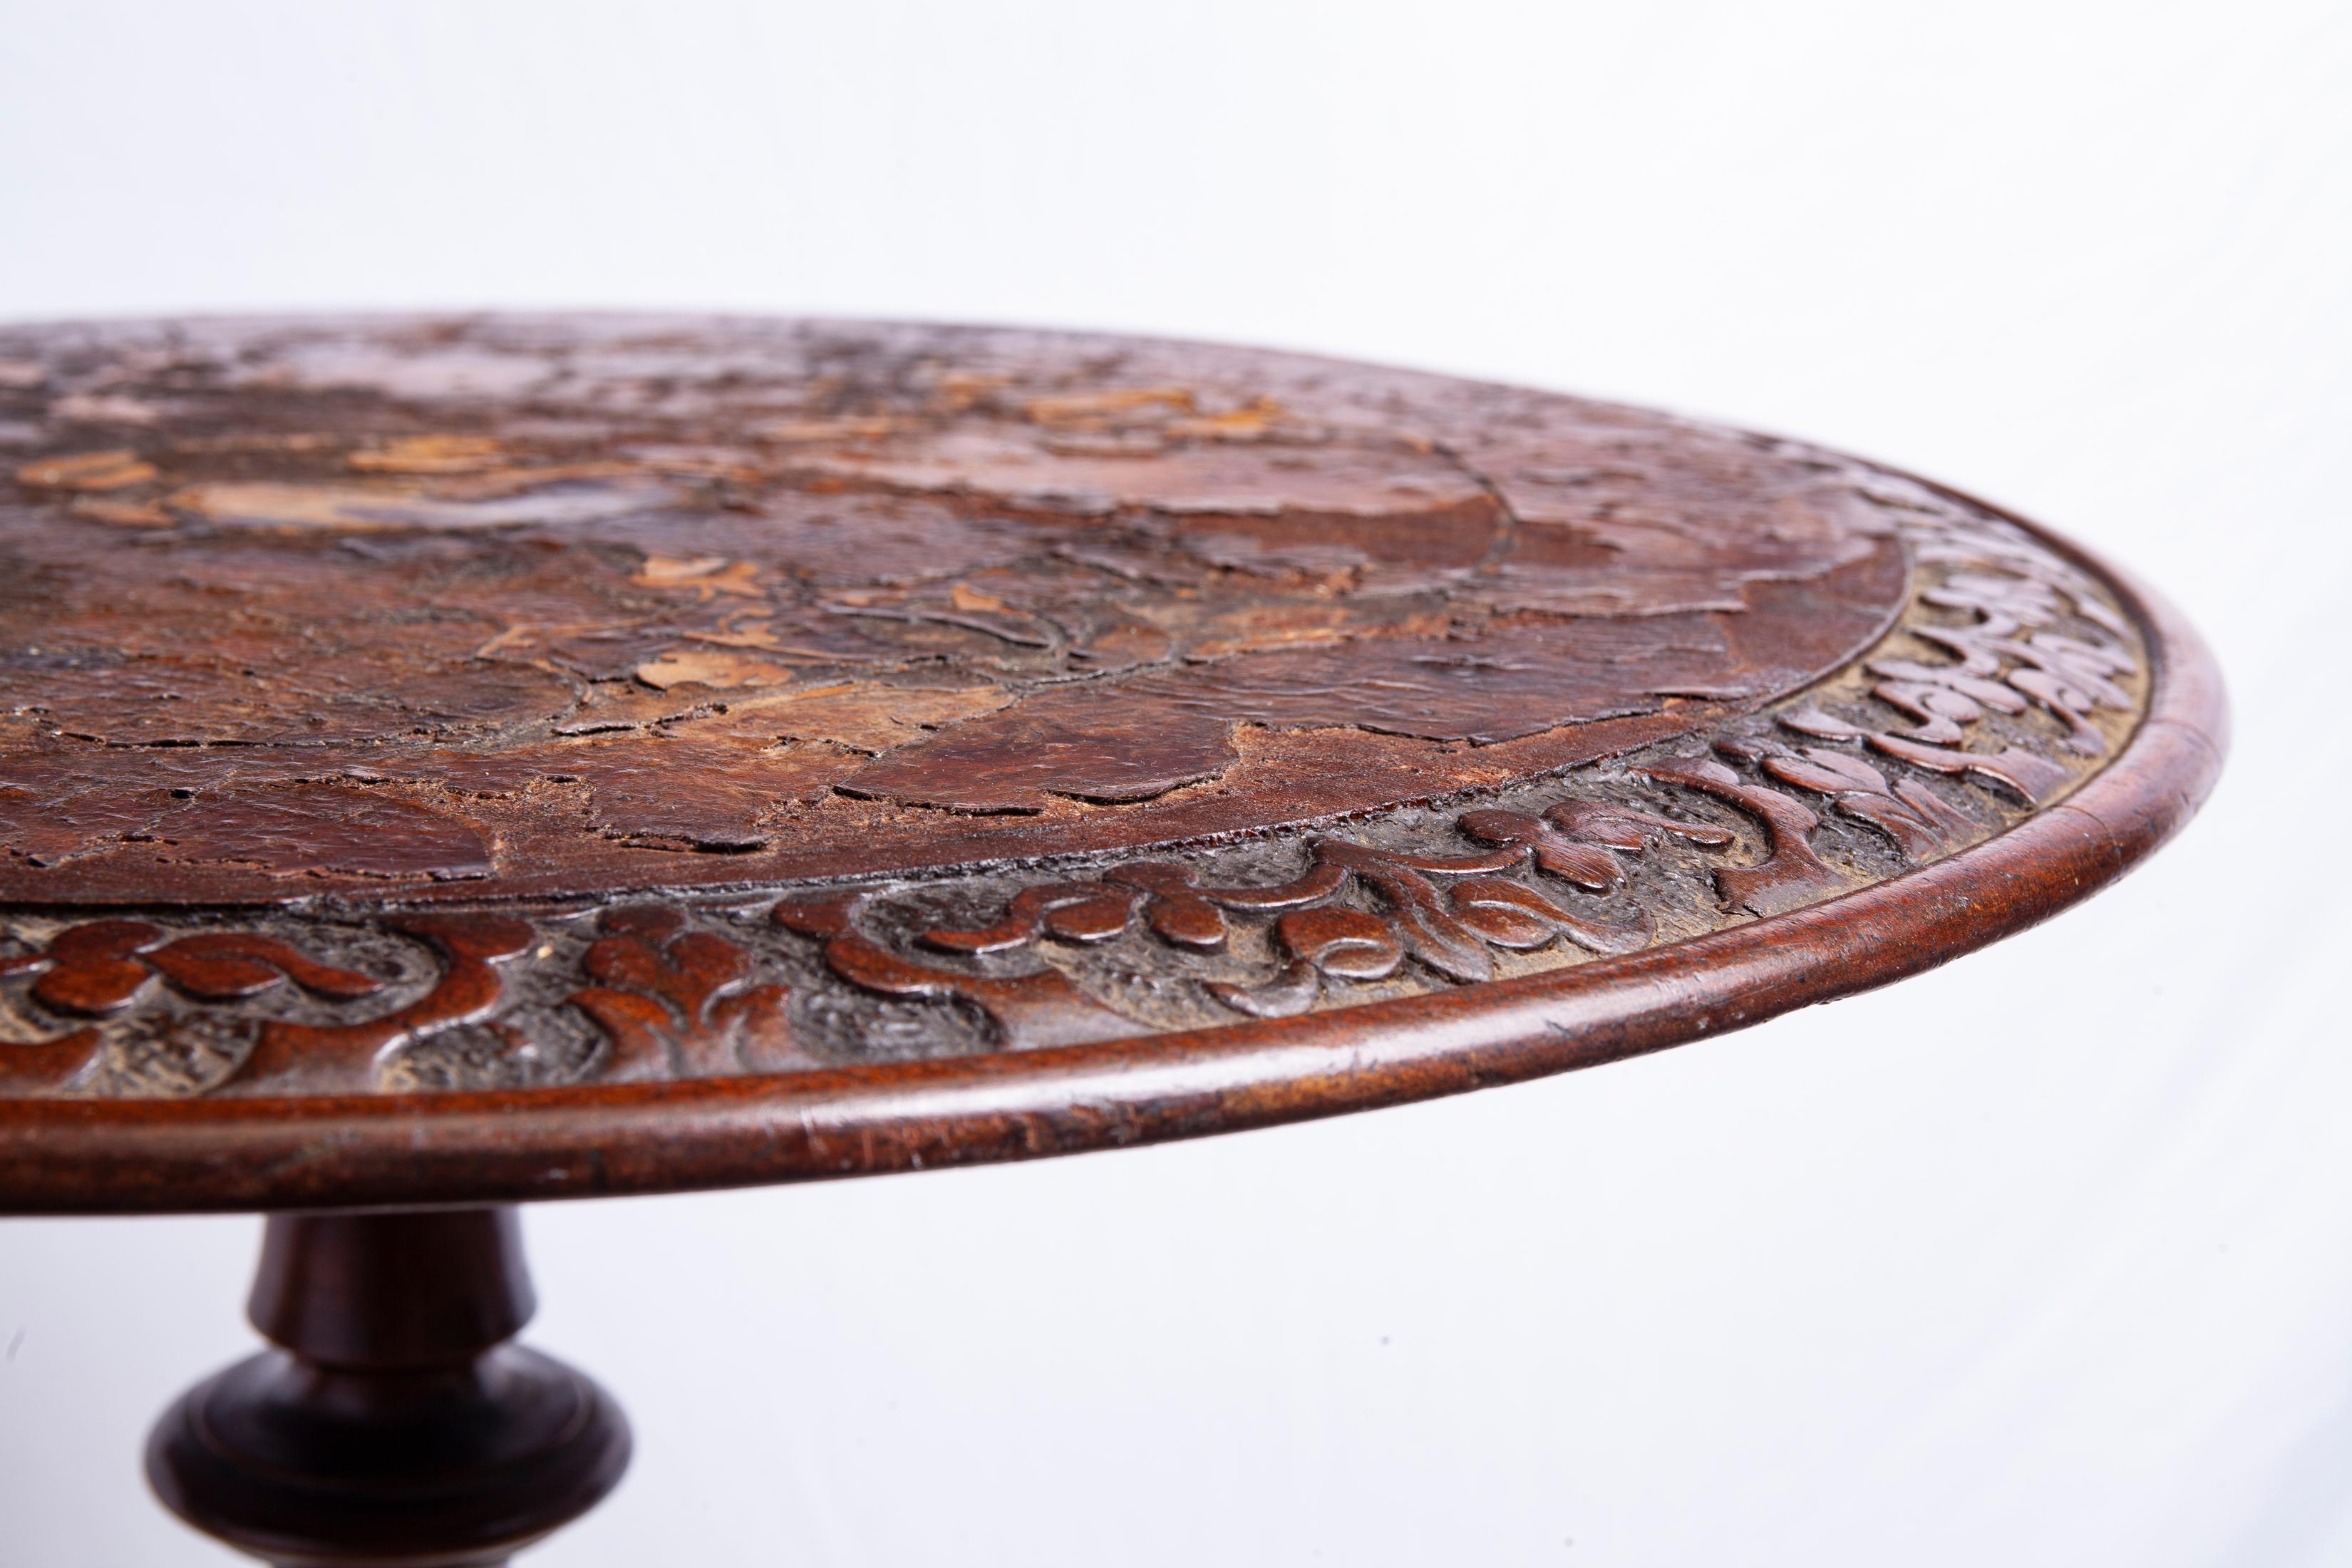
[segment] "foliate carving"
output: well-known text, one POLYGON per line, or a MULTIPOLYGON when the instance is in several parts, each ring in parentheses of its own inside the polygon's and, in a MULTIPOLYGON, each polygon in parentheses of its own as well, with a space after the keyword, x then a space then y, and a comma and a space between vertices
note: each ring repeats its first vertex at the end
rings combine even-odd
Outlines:
POLYGON ((24 1040, 0 1039, 0 1095, 16 1097, 54 1091, 70 1085, 89 1066, 102 1042, 97 1029, 85 1027, 46 1039, 24 1040))
MULTIPOLYGON (((383 988, 382 980, 316 962, 280 941, 251 932, 205 931, 173 938, 162 928, 143 921, 108 919, 70 925, 58 931, 38 950, 0 957, 0 976, 31 975, 28 995, 53 1015, 98 1019, 130 1010, 162 981, 188 998, 206 1002, 238 1002, 265 994, 290 981, 316 996, 341 1002, 371 996, 383 988)), ((0 1089, 53 1088, 74 1080, 91 1066, 101 1038, 97 1029, 82 1028, 55 1038, 0 1045, 0 1089)))
POLYGON ((1937 662, 1881 652, 1864 660, 1874 703, 1911 721, 1900 728, 1840 718, 1808 703, 1783 710, 1780 724, 1799 735, 1829 742, 1862 742, 1883 754, 1930 772, 1969 777, 2001 788, 2030 805, 2045 804, 2075 784, 2078 771, 2061 757, 2098 758, 2109 752, 2110 738, 2099 720, 2132 715, 2137 700, 2121 682, 2139 674, 2128 625, 2086 575, 2022 535, 1992 523, 1932 516, 1910 526, 1915 554, 1925 563, 1958 567, 1918 595, 1920 606, 1959 613, 1957 624, 1914 619, 1904 629, 1942 658, 1937 662), (2065 730, 2058 746, 2011 742, 1993 752, 1966 747, 1970 730, 1993 714, 2015 719, 2031 710, 2047 714, 2065 730))
POLYGON ((383 984, 372 977, 316 963, 280 942, 251 933, 207 932, 169 940, 163 929, 139 920, 101 920, 70 926, 58 932, 41 952, 0 958, 0 974, 32 973, 31 994, 55 1012, 82 1016, 102 1016, 128 1007, 160 976, 191 996, 208 1001, 236 1000, 259 994, 291 979, 316 994, 347 1000, 373 994, 383 984))
MULTIPOLYGON (((1137 889, 1100 883, 1055 883, 1025 889, 1011 901, 1004 921, 979 930, 936 929, 923 934, 923 943, 946 952, 978 954, 1022 947, 1045 931, 1063 940, 1079 942, 1105 942, 1124 932, 1131 921, 1138 900, 1137 889)), ((1220 942, 1224 931, 1220 921, 1215 930, 1220 942)))
POLYGON ((1644 915, 1616 921, 1575 912, 1538 888, 1496 875, 1530 863, 1590 892, 1607 894, 1625 886, 1614 852, 1636 852, 1666 833, 1720 847, 1734 841, 1726 829, 1588 802, 1559 802, 1544 816, 1495 808, 1462 814, 1456 825, 1465 835, 1495 847, 1482 854, 1445 857, 1404 854, 1328 837, 1311 841, 1307 868, 1288 881, 1265 886, 1204 886, 1193 868, 1160 861, 1109 869, 1099 881, 1042 884, 1013 894, 1002 921, 976 929, 935 927, 921 932, 923 946, 973 955, 1013 952, 1045 938, 1081 944, 1106 942, 1131 930, 1139 911, 1151 934, 1171 946, 1209 953, 1227 945, 1227 914, 1273 914, 1272 941, 1287 961, 1276 974, 1255 984, 1208 980, 1206 992, 1235 1011, 1257 1016, 1290 1016, 1312 1005, 1321 992, 1320 975, 1341 981, 1385 980, 1411 958, 1435 974, 1464 983, 1490 979, 1496 973, 1489 947, 1530 952, 1563 939, 1590 952, 1626 952, 1647 943, 1654 929, 1644 915), (1371 910, 1334 902, 1359 889, 1371 910))
POLYGON ((660 904, 608 909, 598 920, 600 933, 583 954, 582 968, 596 984, 571 993, 569 1002, 593 1020, 612 1043, 601 1077, 615 1081, 717 1076, 808 1065, 792 1050, 784 1008, 790 989, 774 984, 755 984, 756 962, 746 947, 708 931, 689 930, 684 911, 660 904))
POLYGON ((501 1000, 503 983, 497 965, 529 952, 538 938, 530 922, 515 917, 488 914, 403 915, 383 921, 387 929, 423 940, 437 950, 444 963, 439 976, 424 996, 395 1011, 362 1021, 320 1025, 274 1019, 262 1025, 255 1049, 239 1075, 247 1088, 307 1087, 322 1079, 371 1083, 388 1052, 447 1028, 488 1018, 501 1000))
POLYGON ((1763 826, 1767 847, 1766 858, 1753 868, 1717 868, 1712 875, 1727 906, 1758 916, 1775 914, 1847 889, 1847 881, 1822 862, 1811 847, 1810 836, 1821 824, 1817 816, 1796 800, 1775 790, 1747 784, 1728 767, 1705 757, 1668 759, 1639 766, 1639 774, 1660 783, 1677 784, 1712 796, 1753 816, 1763 826))
POLYGON ((1886 833, 1907 861, 1924 862, 1975 831, 1969 819, 1916 778, 1906 777, 1890 782, 1885 773, 1864 759, 1813 745, 1791 750, 1780 745, 1727 742, 1718 747, 1727 755, 1756 763, 1773 779, 1832 798, 1839 812, 1886 833))
POLYGON ((1539 818, 1525 813, 1489 809, 1464 813, 1457 824, 1467 836, 1487 843, 1524 846, 1538 868, 1594 893, 1612 893, 1626 887, 1626 874, 1618 854, 1640 851, 1667 833, 1707 847, 1724 848, 1736 841, 1731 831, 1707 824, 1685 822, 1591 801, 1570 800, 1552 805, 1539 818))
POLYGON ((1133 1023, 1087 999, 1065 976, 1051 969, 1011 975, 993 975, 943 969, 896 952, 857 931, 855 921, 861 897, 852 895, 811 900, 786 900, 774 907, 773 919, 784 928, 822 941, 824 961, 835 977, 879 995, 964 1003, 981 1009, 993 1021, 1004 1044, 1026 1047, 1078 1044, 1119 1037, 1136 1031, 1133 1023))
MULTIPOLYGON (((331 1093, 665 1080, 1095 1042, 1307 1012, 1604 959, 1811 904, 1960 852, 2067 795, 2119 749, 2147 700, 2139 634, 2107 589, 2026 531, 1943 493, 1808 447, 1531 401, 1509 419, 1464 402, 1410 440, 1354 405, 1307 419, 1277 397, 959 380, 918 355, 877 402, 763 415, 728 441, 550 455, 528 433, 191 435, 153 450, 55 451, 14 470, 37 517, 7 545, 65 572, 67 526, 167 532, 195 574, 139 588, 178 605, 306 531, 347 534, 344 553, 432 579, 461 557, 446 622, 361 617, 430 665, 381 709, 227 661, 191 701, 146 700, 156 650, 105 651, 112 600, 90 589, 58 626, 97 651, 18 659, 0 746, 0 835, 25 885, 83 889, 0 910, 0 1096, 331 1093), (233 902, 131 909, 133 864, 211 879, 233 902), (521 863, 539 844, 610 878, 567 882, 521 863), (476 888, 474 906, 368 889, 476 888), (286 689, 331 724, 287 731, 286 689), (570 897, 589 888, 691 887, 722 890, 570 897), (85 896, 112 911, 52 915, 85 896)), ((322 591, 295 572, 276 591, 288 616, 322 591)))
POLYGON ((1271 1017, 1610 954, 1801 906, 1964 848, 2085 777, 2136 713, 2141 679, 2133 634, 2095 584, 2021 534, 1917 491, 1916 513, 1905 525, 1916 578, 1912 609, 1852 668, 1767 712, 1718 727, 1701 752, 1672 742, 1446 811, 1396 814, 1394 823, 1087 866, 1034 879, 885 881, 821 893, 735 894, 727 908, 674 899, 586 910, 553 903, 502 912, 388 912, 369 921, 273 920, 270 930, 176 930, 164 919, 102 918, 61 925, 0 955, 0 1093, 171 1092, 304 1093, 414 1085, 395 1066, 464 1037, 451 1080, 614 1082, 793 1070, 836 1060, 864 1008, 898 1052, 1064 1047, 1244 1016, 1271 1017), (553 1068, 540 1040, 568 1026, 583 1043, 553 1068), (409 954, 403 965, 343 958, 373 941, 409 954), (811 1041, 794 1038, 801 1001, 827 1021, 811 1041))

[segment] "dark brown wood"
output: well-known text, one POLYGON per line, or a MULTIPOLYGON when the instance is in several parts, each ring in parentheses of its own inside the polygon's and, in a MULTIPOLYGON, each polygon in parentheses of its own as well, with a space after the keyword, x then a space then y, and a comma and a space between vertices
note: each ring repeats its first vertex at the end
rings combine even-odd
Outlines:
POLYGON ((1570 398, 1252 351, 1040 333, 785 322, 494 318, 58 327, 0 332, 13 417, 37 429, 0 528, 0 1209, 43 1212, 468 1203, 802 1179, 1114 1146, 1377 1105, 1612 1059, 1895 978, 2019 929, 2109 882, 2187 820, 2219 769, 2224 705, 2195 634, 2116 573, 1997 507, 1837 453, 1570 398))
MULTIPOLYGON (((0 499, 0 1213, 402 1208, 814 1179, 1117 1147, 1386 1105, 1622 1058, 1900 978, 2026 927, 2115 880, 2180 827, 2215 782, 2226 706, 2202 644, 2163 602, 2038 527, 1951 489, 1820 448, 1557 395, 1254 351, 1061 334, 843 323, 498 317, 102 324, 0 330, 0 422, 30 437, 0 499)), ((276 1347, 198 1387, 156 1428, 149 1468, 164 1500, 198 1525, 280 1563, 488 1563, 593 1503, 626 1461, 625 1425, 585 1378, 507 1342, 531 1310, 510 1212, 460 1209, 273 1218, 252 1314, 276 1347)))
POLYGON ((148 1474, 160 1497, 188 1522, 270 1563, 309 1568, 462 1568, 496 1563, 594 1505, 617 1481, 629 1458, 629 1430, 615 1404, 582 1373, 509 1342, 535 1309, 514 1210, 479 1209, 272 1216, 249 1309, 254 1325, 275 1345, 194 1388, 161 1419, 149 1442, 148 1474))
MULTIPOLYGON (((1802 684, 1874 640, 1905 600, 1905 552, 1887 517, 1796 455, 1631 411, 1266 354, 1016 335, 794 328, 402 323, 185 325, 141 341, 52 329, 20 344, 64 388, 104 383, 128 446, 86 450, 107 425, 55 419, 56 449, 18 463, 7 609, 19 652, 0 665, 0 710, 16 713, 0 899, 58 902, 276 901, 293 892, 487 897, 922 871, 988 859, 1118 848, 1327 817, 1583 762, 1802 684)), ((55 391, 17 395, 46 416, 55 391)))

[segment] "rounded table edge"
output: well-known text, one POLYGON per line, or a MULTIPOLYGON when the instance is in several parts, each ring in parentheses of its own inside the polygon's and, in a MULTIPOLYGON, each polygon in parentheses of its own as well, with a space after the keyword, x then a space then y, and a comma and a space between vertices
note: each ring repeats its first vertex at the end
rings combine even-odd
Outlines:
POLYGON ((2044 921, 2115 882, 2179 832, 2212 793, 2229 744, 2229 707, 2221 674, 2203 639, 2167 598, 2071 541, 1971 495, 1919 480, 2026 529, 2111 584, 2144 632, 2152 670, 2147 710, 2119 754, 2061 802, 1991 838, 1936 863, 1811 907, 1647 951, 1478 986, 1304 1015, 1059 1049, 799 1074, 543 1090, 208 1102, 45 1100, 37 1118, 0 1121, 0 1215, 150 1214, 451 1205, 717 1189, 992 1163, 1167 1142, 1395 1105, 1600 1065, 1706 1037, 1921 973, 2044 921))

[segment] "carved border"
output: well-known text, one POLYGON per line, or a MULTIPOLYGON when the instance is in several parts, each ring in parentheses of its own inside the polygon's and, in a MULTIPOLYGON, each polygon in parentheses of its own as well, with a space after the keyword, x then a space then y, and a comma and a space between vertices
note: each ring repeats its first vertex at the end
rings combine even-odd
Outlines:
POLYGON ((1078 1046, 1356 1006, 1622 956, 1811 905, 1948 858, 2056 803, 2098 770, 2139 719, 2148 692, 2146 652, 2113 593, 2025 529, 1910 480, 1872 472, 1864 491, 1898 519, 1912 563, 1913 597, 1891 633, 1845 669, 1762 711, 1599 766, 1328 830, 1162 855, 1096 857, 1038 873, 1009 873, 568 906, 258 917, 236 924, 180 918, 6 919, 0 953, 0 1098, 257 1096, 548 1088, 783 1073, 1078 1046))
POLYGON ((173 1212, 496 1202, 659 1192, 887 1173, 1129 1146, 1387 1106, 1607 1063, 1896 981, 2024 930, 2113 883, 2178 833, 2213 789, 2228 742, 2228 710, 2218 671, 2197 632, 2162 599, 2084 552, 1982 502, 1907 480, 2011 525, 2108 587, 2141 639, 2149 686, 2144 711, 2110 765, 2089 773, 2070 795, 1960 854, 1817 905, 1617 958, 1297 1016, 1029 1053, 749 1077, 419 1096, 371 1093, 303 1099, 18 1100, 0 1107, 0 1206, 12 1213, 173 1212))

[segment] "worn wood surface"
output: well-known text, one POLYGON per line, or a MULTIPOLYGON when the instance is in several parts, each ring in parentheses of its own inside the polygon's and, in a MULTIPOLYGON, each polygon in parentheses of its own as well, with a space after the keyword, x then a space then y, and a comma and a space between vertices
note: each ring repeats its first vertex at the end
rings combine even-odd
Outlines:
POLYGON ((2164 608, 2049 536, 1956 493, 1817 448, 1561 396, 1250 351, 1066 335, 820 322, 500 319, 208 322, 0 330, 0 417, 19 443, 0 535, 0 1201, 24 1210, 504 1198, 761 1181, 1055 1152, 1317 1114, 1606 1059, 1887 979, 2024 925, 2112 879, 2186 818, 2219 767, 2222 703, 2202 648, 2164 608))

